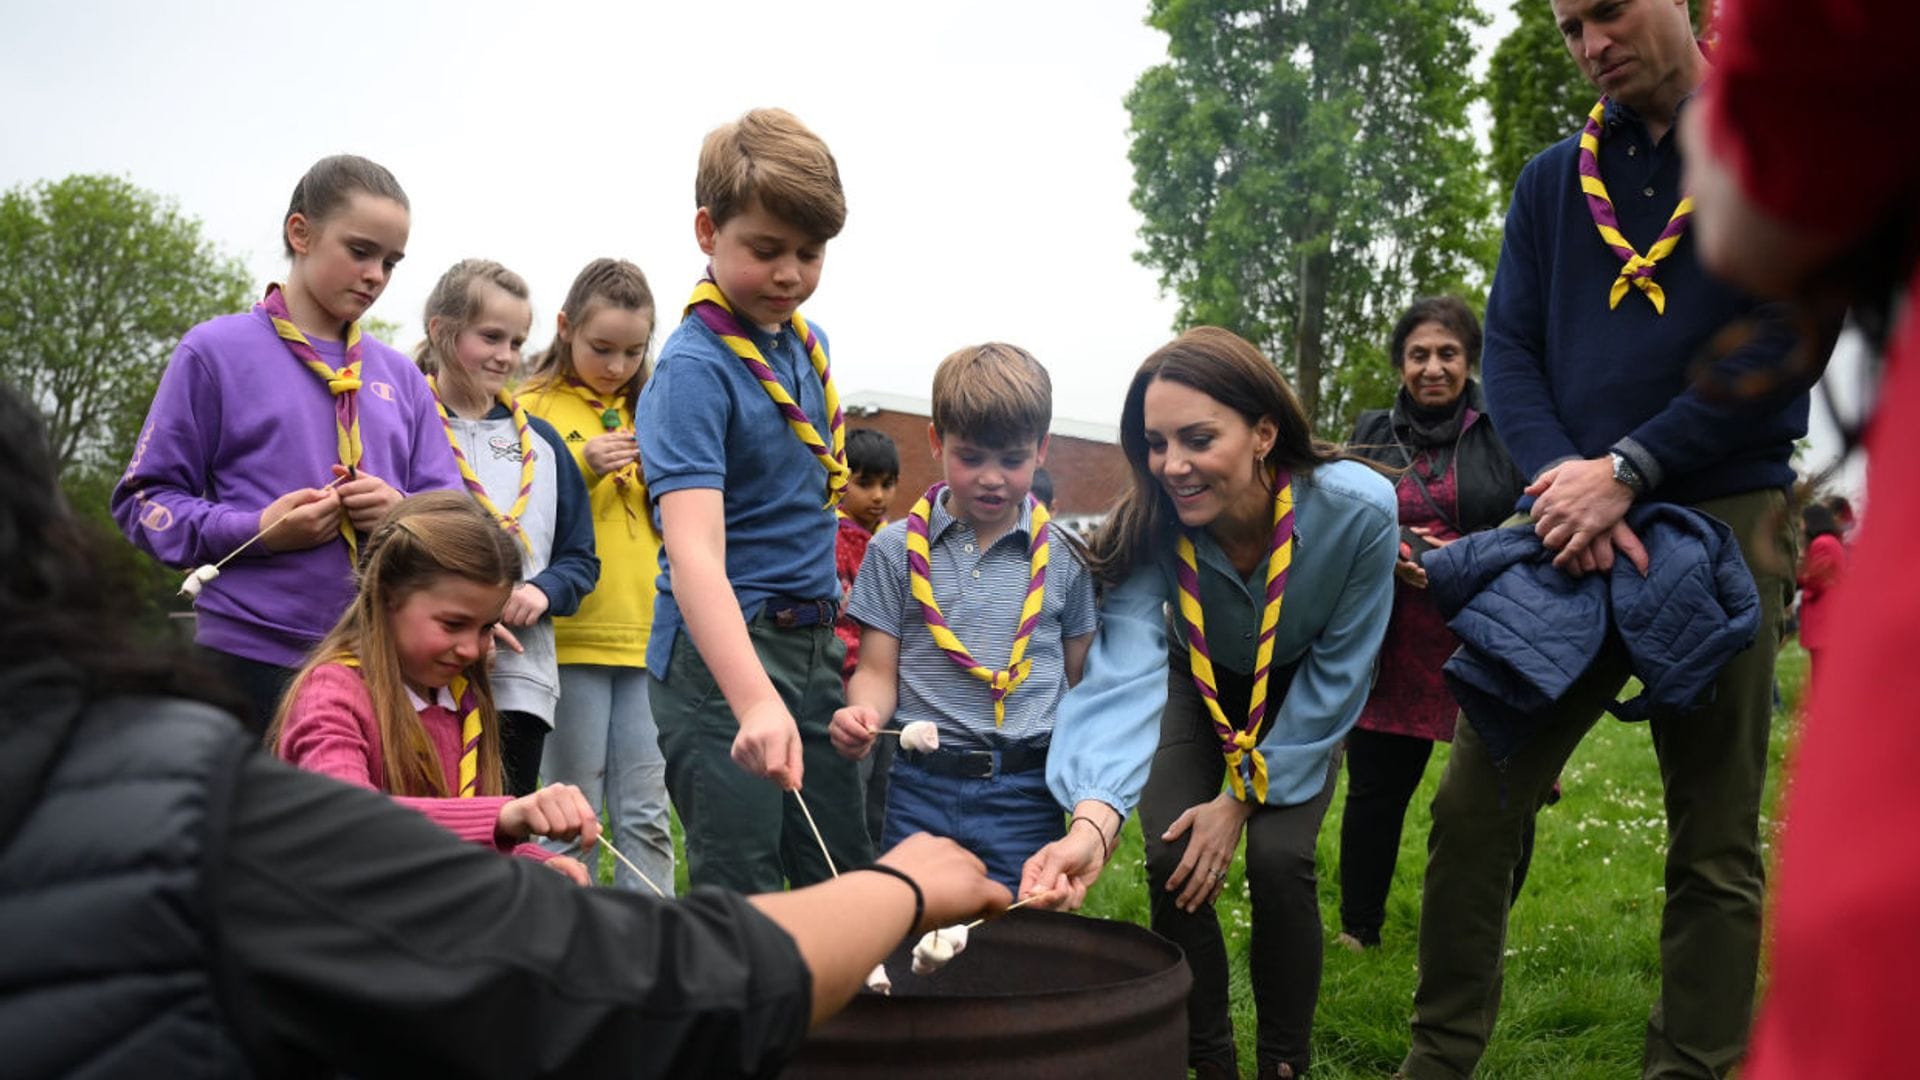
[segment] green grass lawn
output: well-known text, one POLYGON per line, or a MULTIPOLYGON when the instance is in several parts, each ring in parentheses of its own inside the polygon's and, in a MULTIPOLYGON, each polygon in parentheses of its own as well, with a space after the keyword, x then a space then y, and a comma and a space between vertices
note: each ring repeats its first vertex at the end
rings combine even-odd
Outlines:
MULTIPOLYGON (((1478 1075, 1485 1080, 1609 1078, 1638 1075, 1646 1012, 1659 991, 1658 933, 1666 833, 1658 771, 1647 728, 1604 718, 1574 754, 1563 775, 1564 799, 1541 813, 1531 874, 1510 919, 1505 990, 1498 1027, 1478 1075)), ((1410 808, 1380 948, 1358 955, 1331 944, 1339 928, 1337 880, 1339 820, 1344 805, 1345 771, 1317 845, 1322 917, 1326 925, 1323 979, 1315 1021, 1313 1077, 1323 1080, 1385 1077, 1405 1054, 1416 973, 1416 938, 1430 801, 1448 751, 1441 745, 1410 808)), ((1145 924, 1148 920, 1142 846, 1137 819, 1129 822, 1115 859, 1089 897, 1086 913, 1145 924)), ((1254 1014, 1246 972, 1248 910, 1244 885, 1237 864, 1220 907, 1233 964, 1233 1009, 1242 1067, 1252 1075, 1254 1014)), ((1805 654, 1792 643, 1780 656, 1778 675, 1787 708, 1775 717, 1764 827, 1770 834, 1790 716, 1805 669, 1805 654)))

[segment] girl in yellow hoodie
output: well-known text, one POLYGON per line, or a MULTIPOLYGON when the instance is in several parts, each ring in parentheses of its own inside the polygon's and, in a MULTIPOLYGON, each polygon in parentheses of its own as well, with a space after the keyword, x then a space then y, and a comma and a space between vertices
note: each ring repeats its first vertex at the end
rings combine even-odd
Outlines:
MULTIPOLYGON (((630 262, 603 257, 588 264, 575 279, 557 317, 556 335, 518 396, 528 410, 556 428, 577 461, 588 488, 602 570, 598 587, 582 601, 577 614, 554 621, 562 693, 542 761, 543 780, 577 785, 596 809, 606 815, 612 843, 661 888, 672 889, 674 863, 664 765, 647 696, 645 661, 653 610, 660 538, 652 522, 635 439, 633 406, 647 377, 655 304, 643 272, 630 262)), ((639 890, 640 880, 622 865, 616 872, 615 885, 639 890)))

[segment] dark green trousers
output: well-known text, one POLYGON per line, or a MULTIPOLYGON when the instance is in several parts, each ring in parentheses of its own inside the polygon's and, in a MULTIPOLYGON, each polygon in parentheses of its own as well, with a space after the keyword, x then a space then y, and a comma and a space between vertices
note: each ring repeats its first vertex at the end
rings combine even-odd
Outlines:
MULTIPOLYGON (((1763 620, 1754 645, 1727 664, 1715 683, 1715 703, 1681 718, 1649 722, 1663 783, 1669 835, 1661 941, 1662 991, 1646 1024, 1644 1077, 1723 1077, 1744 1052, 1751 1017, 1760 944, 1764 871, 1758 821, 1765 773, 1784 582, 1792 578, 1793 546, 1782 493, 1774 489, 1707 501, 1693 506, 1732 527, 1760 592, 1763 620)), ((1461 721, 1433 806, 1419 941, 1419 969, 1410 1052, 1401 1070, 1415 1080, 1466 1077, 1474 1072, 1498 1017, 1511 883, 1526 825, 1577 745, 1619 693, 1629 674, 1625 650, 1614 640, 1504 769, 1496 769, 1470 723, 1461 721)))
MULTIPOLYGON (((746 773, 730 759, 738 723, 689 635, 681 632, 673 647, 666 678, 648 677, 649 698, 666 764, 667 787, 684 829, 690 886, 714 885, 747 894, 779 891, 788 884, 798 888, 833 876, 796 798, 770 781, 746 773)), ((798 725, 803 744, 805 800, 839 870, 871 862, 874 853, 864 824, 862 792, 856 766, 833 750, 828 733, 831 716, 846 702, 839 672, 845 649, 828 626, 781 630, 764 617, 748 621, 748 632, 758 658, 798 725)))

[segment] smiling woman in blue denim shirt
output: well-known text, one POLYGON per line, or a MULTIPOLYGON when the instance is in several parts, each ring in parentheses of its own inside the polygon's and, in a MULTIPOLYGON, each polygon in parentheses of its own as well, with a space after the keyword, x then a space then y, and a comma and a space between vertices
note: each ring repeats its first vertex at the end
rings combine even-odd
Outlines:
POLYGON ((1131 381, 1120 433, 1134 483, 1093 545, 1093 564, 1107 590, 1085 677, 1060 704, 1047 767, 1051 790, 1075 815, 1067 835, 1037 852, 1027 865, 1020 893, 1055 886, 1076 903, 1104 867, 1126 813, 1138 802, 1145 836, 1153 929, 1184 948, 1196 979, 1189 1003, 1190 1061, 1200 1076, 1238 1076, 1229 1014, 1227 956, 1213 905, 1225 887, 1243 827, 1248 837, 1245 875, 1253 913, 1250 965, 1258 1019, 1259 1076, 1291 1077, 1305 1072, 1322 949, 1313 850, 1337 772, 1337 746, 1361 712, 1392 603, 1397 526, 1393 488, 1381 475, 1314 439, 1293 391, 1257 348, 1226 330, 1202 326, 1150 355, 1131 381))

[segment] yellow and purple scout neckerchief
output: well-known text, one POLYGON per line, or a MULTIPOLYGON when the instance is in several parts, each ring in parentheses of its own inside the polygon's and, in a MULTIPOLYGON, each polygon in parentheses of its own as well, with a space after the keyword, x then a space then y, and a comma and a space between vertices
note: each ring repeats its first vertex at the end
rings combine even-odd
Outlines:
POLYGON ((851 477, 845 454, 845 421, 825 350, 798 310, 791 316, 790 324, 805 346, 813 367, 823 385, 831 443, 822 438, 808 416, 791 397, 741 325, 726 298, 709 275, 698 283, 684 311, 696 316, 742 360, 783 415, 792 431, 814 454, 827 472, 827 508, 836 508, 851 477))
MULTIPOLYGON (((457 797, 466 798, 475 797, 477 790, 478 762, 478 748, 482 731, 481 713, 478 696, 464 672, 454 675, 448 688, 456 703, 462 723, 461 731, 462 751, 459 763, 459 787, 457 797)), ((349 654, 335 657, 333 661, 356 670, 361 666, 357 658, 349 654)))
POLYGON ((1672 253, 1686 229, 1694 206, 1690 194, 1682 197, 1660 235, 1643 257, 1620 232, 1616 212, 1601 176, 1597 154, 1603 130, 1602 122, 1609 99, 1603 97, 1590 112, 1579 139, 1578 180, 1601 238, 1625 264, 1610 288, 1609 309, 1616 309, 1630 286, 1643 291, 1659 314, 1664 314, 1665 292, 1653 279, 1658 263, 1672 253))
POLYGON ((1256 747, 1258 729, 1264 717, 1278 621, 1290 568, 1294 525, 1291 477, 1283 474, 1278 479, 1273 506, 1273 527, 1248 712, 1244 729, 1237 729, 1226 717, 1219 702, 1218 687, 1206 639, 1197 560, 1193 541, 1184 531, 1177 539, 1179 608, 1186 630, 1192 679, 1210 715, 1226 759, 1227 773, 1235 798, 1245 800, 1246 790, 1240 767, 1244 758, 1251 756, 1253 797, 1264 804, 1270 782, 1266 762, 1256 747))
MULTIPOLYGON (((346 327, 344 364, 337 370, 330 366, 293 322, 279 284, 271 284, 257 308, 268 315, 276 332, 293 356, 324 382, 334 399, 338 461, 351 472, 357 469, 362 457, 363 447, 358 417, 357 394, 362 385, 361 370, 363 355, 361 330, 357 320, 346 327)), ((358 559, 357 535, 348 517, 342 514, 339 527, 353 561, 358 559)))
MULTIPOLYGON (((638 457, 610 475, 626 515, 629 537, 637 536, 638 525, 645 511, 646 494, 638 457)), ((566 381, 587 405, 598 414, 605 434, 616 431, 626 423, 620 405, 620 397, 616 396, 614 405, 607 405, 599 399, 597 391, 577 377, 569 376, 566 381)))
POLYGON ((503 529, 518 540, 522 546, 532 551, 521 520, 529 503, 535 477, 536 452, 527 414, 517 399, 502 389, 495 399, 508 408, 513 419, 521 453, 521 468, 518 493, 511 507, 504 512, 492 501, 464 453, 453 430, 451 415, 441 396, 435 376, 428 376, 427 380, 449 444, 463 481, 476 502, 491 515, 503 529))
POLYGON ((1048 523, 1050 519, 1047 510, 1029 494, 1028 501, 1030 517, 1030 576, 1019 624, 1006 667, 995 672, 980 665, 949 627, 938 607, 930 577, 929 515, 933 504, 948 486, 944 482, 932 485, 911 510, 907 518, 906 543, 911 595, 919 602, 930 634, 938 646, 959 667, 988 684, 993 699, 995 728, 1004 726, 1005 698, 1026 680, 1033 662, 1024 656, 1041 614, 1050 548, 1048 523))

